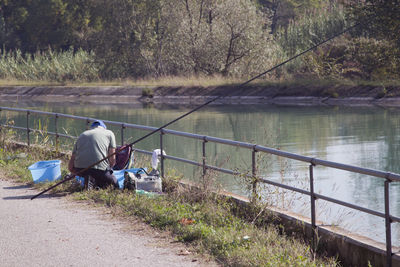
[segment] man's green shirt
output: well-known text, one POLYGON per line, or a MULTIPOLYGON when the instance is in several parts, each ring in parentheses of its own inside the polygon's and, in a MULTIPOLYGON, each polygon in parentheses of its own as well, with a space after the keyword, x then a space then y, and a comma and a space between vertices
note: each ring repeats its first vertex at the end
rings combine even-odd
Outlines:
MULTIPOLYGON (((108 156, 109 148, 116 148, 116 144, 115 137, 113 132, 102 127, 97 127, 92 129, 84 131, 79 137, 74 146, 73 153, 75 156, 74 166, 77 168, 86 168, 108 156)), ((108 160, 104 160, 91 168, 102 170, 106 170, 110 166, 108 160)))

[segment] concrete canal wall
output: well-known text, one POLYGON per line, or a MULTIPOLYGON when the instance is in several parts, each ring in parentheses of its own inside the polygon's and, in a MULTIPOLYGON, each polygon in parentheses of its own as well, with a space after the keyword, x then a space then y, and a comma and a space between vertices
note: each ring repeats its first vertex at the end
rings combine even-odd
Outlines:
MULTIPOLYGON (((350 232, 335 226, 327 225, 317 221, 316 242, 317 240, 317 251, 325 255, 337 257, 343 266, 367 266, 382 267, 387 266, 386 247, 384 243, 377 242, 373 240, 350 232)), ((313 239, 313 232, 310 219, 295 213, 275 208, 268 208, 270 212, 275 215, 277 219, 275 223, 282 226, 285 233, 289 235, 293 234, 297 236, 302 236, 307 244, 313 239)), ((392 267, 400 267, 400 247, 392 247, 392 267)), ((230 193, 224 193, 225 196, 233 198, 241 206, 246 207, 249 203, 249 199, 230 193)))
POLYGON ((97 87, 89 86, 39 86, 33 87, 19 86, 0 87, 0 96, 2 100, 18 101, 29 100, 59 102, 106 103, 134 104, 141 103, 168 104, 181 104, 192 105, 201 104, 220 95, 224 96, 211 104, 264 104, 287 105, 353 105, 368 106, 372 105, 394 107, 400 106, 400 87, 394 87, 386 88, 370 86, 346 86, 336 87, 316 86, 312 87, 308 86, 289 87, 288 86, 250 86, 243 88, 232 86, 206 87, 157 87, 103 86, 97 87))

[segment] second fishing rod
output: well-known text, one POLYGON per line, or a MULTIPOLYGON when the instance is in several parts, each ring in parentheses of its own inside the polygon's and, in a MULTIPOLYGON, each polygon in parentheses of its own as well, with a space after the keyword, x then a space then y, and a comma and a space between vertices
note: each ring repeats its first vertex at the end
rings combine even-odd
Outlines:
MULTIPOLYGON (((198 106, 184 114, 169 122, 141 137, 133 142, 122 147, 118 149, 113 153, 94 163, 86 168, 74 173, 65 176, 63 180, 48 188, 34 196, 30 199, 32 200, 56 187, 64 183, 73 179, 103 161, 107 160, 117 154, 123 150, 128 146, 133 146, 137 143, 156 133, 174 123, 184 118, 202 108, 218 100, 218 99, 232 95, 235 92, 232 92, 227 94, 218 96, 198 106)), ((299 53, 292 57, 284 61, 261 73, 242 83, 237 86, 242 90, 244 90, 244 86, 274 70, 303 55, 332 40, 355 28, 360 26, 364 24, 369 24, 378 14, 374 14, 366 23, 359 22, 328 38, 299 53)))

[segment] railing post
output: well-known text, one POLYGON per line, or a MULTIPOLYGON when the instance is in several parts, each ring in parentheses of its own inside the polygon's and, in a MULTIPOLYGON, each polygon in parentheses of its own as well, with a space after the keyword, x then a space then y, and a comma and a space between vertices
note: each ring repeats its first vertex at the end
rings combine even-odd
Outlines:
POLYGON ((207 141, 206 136, 203 137, 202 146, 202 164, 203 172, 202 177, 203 175, 203 181, 206 174, 207 169, 206 164, 206 145, 207 141))
POLYGON ((316 198, 314 192, 314 183, 313 170, 314 164, 310 164, 309 168, 310 180, 310 187, 311 207, 311 223, 312 239, 312 243, 311 247, 314 252, 316 251, 316 236, 317 232, 316 221, 316 215, 315 202, 316 198))
POLYGON ((29 119, 30 111, 27 111, 26 122, 27 138, 27 143, 29 147, 30 145, 30 134, 29 123, 29 119))
POLYGON ((89 128, 90 120, 88 117, 86 120, 86 130, 90 129, 89 128))
POLYGON ((124 133, 125 125, 126 124, 122 123, 121 128, 121 146, 125 145, 124 144, 124 133))
POLYGON ((392 251, 391 232, 391 225, 392 221, 390 217, 390 213, 389 204, 390 206, 389 197, 389 183, 392 182, 388 179, 386 179, 384 184, 384 188, 385 208, 385 216, 386 236, 386 248, 387 266, 390 267, 392 266, 392 251))
MULTIPOLYGON (((2 128, 3 128, 0 120, 0 137, 2 137, 2 128)), ((4 149, 4 143, 5 139, 4 141, 4 135, 3 137, 2 140, 3 138, 2 143, 4 149)), ((0 109, 0 113, 2 111, 1 107, 0 109)))
MULTIPOLYGON (((1 120, 0 121, 0 135, 1 133, 2 127, 1 120)), ((0 106, 0 114, 2 110, 2 109, 0 106)), ((1 116, 0 115, 0 117, 1 117, 1 116)))
POLYGON ((163 179, 164 175, 164 161, 163 144, 163 137, 164 133, 162 128, 160 131, 160 145, 161 157, 160 161, 161 165, 161 176, 163 179))
POLYGON ((56 152, 58 152, 59 142, 58 127, 58 119, 59 115, 57 114, 55 114, 55 138, 56 138, 55 140, 56 152))
POLYGON ((256 161, 256 154, 257 150, 255 149, 256 145, 254 145, 252 151, 252 187, 252 201, 254 201, 256 199, 257 195, 257 183, 258 183, 256 175, 257 175, 256 172, 257 168, 256 161))

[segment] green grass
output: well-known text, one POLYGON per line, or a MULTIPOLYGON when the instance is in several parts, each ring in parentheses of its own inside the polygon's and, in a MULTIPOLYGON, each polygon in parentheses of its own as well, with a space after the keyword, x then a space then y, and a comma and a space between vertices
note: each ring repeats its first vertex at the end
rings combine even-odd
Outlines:
MULTIPOLYGON (((234 79, 219 77, 164 77, 164 78, 145 80, 120 80, 106 81, 78 82, 68 81, 63 82, 47 81, 28 81, 12 79, 0 79, 0 87, 15 86, 85 86, 89 87, 116 86, 141 87, 149 88, 162 87, 205 87, 228 86, 236 86, 245 82, 245 80, 234 79)), ((267 87, 272 86, 283 86, 287 87, 296 86, 324 86, 328 87, 341 85, 348 86, 400 86, 400 80, 387 80, 377 81, 354 79, 323 79, 316 77, 304 77, 294 79, 294 78, 283 80, 262 80, 262 79, 254 81, 249 84, 251 86, 267 87)))
POLYGON ((91 87, 100 86, 136 86, 149 87, 170 86, 176 87, 185 86, 199 86, 203 87, 214 86, 238 84, 242 83, 242 81, 238 79, 215 76, 208 77, 204 76, 178 77, 165 77, 150 79, 139 79, 135 80, 131 79, 118 80, 104 81, 100 79, 88 82, 80 80, 76 81, 71 80, 56 82, 58 81, 46 80, 27 80, 12 78, 0 78, 0 86, 44 86, 48 85, 77 86, 93 86, 91 87))
MULTIPOLYGON (((167 194, 152 196, 135 194, 131 191, 110 190, 88 191, 81 191, 73 182, 67 182, 50 193, 69 194, 77 201, 88 201, 95 204, 109 207, 116 215, 138 217, 155 228, 171 232, 176 240, 189 244, 193 250, 201 254, 210 255, 223 266, 339 266, 333 258, 315 257, 308 244, 293 237, 283 234, 279 227, 271 223, 260 225, 251 222, 259 212, 257 208, 249 209, 243 217, 234 201, 209 193, 198 191, 198 189, 180 186, 179 179, 173 172, 169 172, 164 180, 167 194)), ((20 148, 7 144, 0 149, 0 169, 5 176, 16 181, 33 185, 30 178, 30 174, 27 167, 35 161, 60 158, 63 162, 62 166, 66 166, 67 157, 40 147, 29 149, 25 147, 20 148)), ((52 183, 35 185, 39 189, 48 188, 52 183)), ((63 169, 63 175, 67 171, 63 169)))

